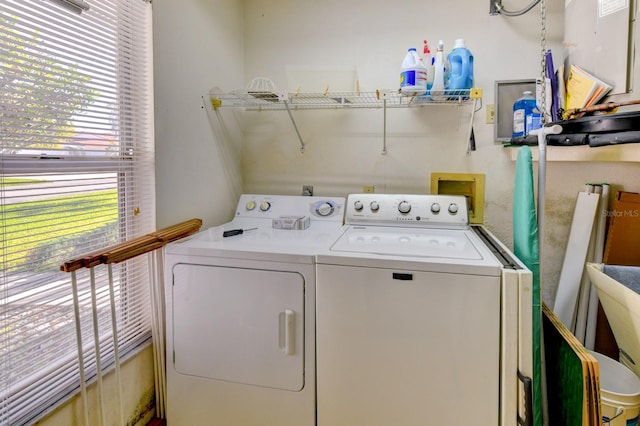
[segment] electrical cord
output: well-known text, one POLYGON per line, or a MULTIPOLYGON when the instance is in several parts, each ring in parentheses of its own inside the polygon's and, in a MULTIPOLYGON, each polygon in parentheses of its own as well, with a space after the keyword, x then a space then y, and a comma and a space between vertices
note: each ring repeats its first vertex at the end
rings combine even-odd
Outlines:
POLYGON ((503 8, 501 0, 495 0, 494 5, 498 13, 505 16, 512 17, 521 16, 529 11, 538 4, 542 0, 535 0, 530 4, 523 9, 519 11, 514 12, 508 11, 503 8))

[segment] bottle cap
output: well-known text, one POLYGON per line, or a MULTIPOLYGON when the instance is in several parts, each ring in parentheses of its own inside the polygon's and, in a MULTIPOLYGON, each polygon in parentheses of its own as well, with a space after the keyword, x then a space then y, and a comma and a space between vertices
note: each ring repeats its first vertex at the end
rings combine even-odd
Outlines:
POLYGON ((523 95, 532 95, 532 92, 530 91, 525 91, 524 90, 523 95))
POLYGON ((414 51, 416 51, 416 48, 409 48, 408 50, 409 52, 414 51))
POLYGON ((463 39, 456 39, 454 45, 453 49, 458 48, 466 48, 465 44, 465 40, 463 39))

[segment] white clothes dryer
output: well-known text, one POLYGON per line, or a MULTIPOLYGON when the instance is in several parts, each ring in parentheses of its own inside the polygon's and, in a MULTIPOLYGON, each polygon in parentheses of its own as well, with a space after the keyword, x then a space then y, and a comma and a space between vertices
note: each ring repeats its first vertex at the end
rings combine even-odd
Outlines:
POLYGON ((518 382, 518 374, 531 377, 531 273, 500 243, 483 228, 469 226, 466 199, 460 196, 430 195, 350 194, 347 200, 344 231, 331 246, 317 255, 317 358, 318 426, 369 426, 447 424, 516 425, 518 416, 525 419, 524 386, 518 382))
POLYGON ((165 246, 165 283, 167 370, 167 420, 169 425, 311 426, 316 424, 315 375, 315 254, 332 244, 343 224, 344 198, 245 194, 240 197, 235 218, 221 228, 212 228, 165 246), (221 229, 227 231, 227 238, 220 235, 221 229))

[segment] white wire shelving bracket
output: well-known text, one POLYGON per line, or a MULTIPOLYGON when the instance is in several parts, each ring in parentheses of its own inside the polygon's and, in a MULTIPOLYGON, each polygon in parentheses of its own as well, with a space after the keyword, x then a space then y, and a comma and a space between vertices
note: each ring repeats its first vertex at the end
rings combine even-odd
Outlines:
MULTIPOLYGON (((472 105, 475 112, 478 99, 482 98, 482 89, 447 90, 436 99, 423 94, 412 96, 401 95, 397 90, 377 90, 373 92, 330 92, 318 93, 254 92, 242 90, 236 90, 229 92, 218 92, 205 94, 204 98, 209 98, 212 108, 243 108, 248 111, 263 111, 286 110, 290 118, 300 143, 300 149, 303 154, 305 150, 305 144, 295 120, 293 111, 304 110, 333 109, 383 109, 383 145, 382 154, 386 154, 387 150, 386 141, 386 132, 387 108, 417 108, 441 105, 455 106, 472 105)), ((468 137, 471 138, 472 126, 468 137)))

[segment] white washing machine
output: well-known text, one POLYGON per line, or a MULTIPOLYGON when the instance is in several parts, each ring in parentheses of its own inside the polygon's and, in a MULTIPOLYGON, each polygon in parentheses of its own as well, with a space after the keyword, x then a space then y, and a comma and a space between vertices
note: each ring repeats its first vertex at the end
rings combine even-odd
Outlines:
POLYGON ((497 425, 516 425, 518 416, 526 420, 525 393, 529 388, 518 379, 518 373, 531 378, 531 273, 500 243, 482 227, 469 227, 466 199, 460 196, 426 195, 352 194, 347 199, 344 231, 331 247, 317 255, 317 354, 318 426, 388 426, 458 424, 497 425))
POLYGON ((222 238, 218 226, 165 246, 167 381, 167 421, 169 426, 217 425, 228 426, 303 426, 316 424, 315 376, 315 254, 332 244, 343 224, 344 198, 328 197, 245 195, 240 196, 235 218, 221 228, 227 231, 244 230, 222 238))

